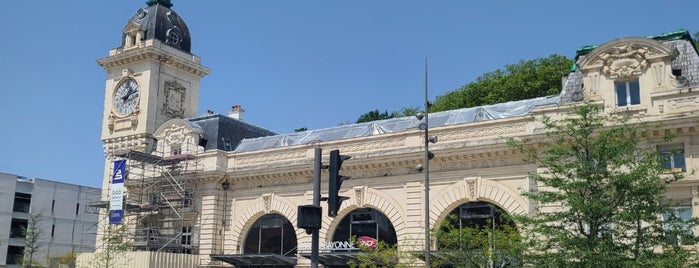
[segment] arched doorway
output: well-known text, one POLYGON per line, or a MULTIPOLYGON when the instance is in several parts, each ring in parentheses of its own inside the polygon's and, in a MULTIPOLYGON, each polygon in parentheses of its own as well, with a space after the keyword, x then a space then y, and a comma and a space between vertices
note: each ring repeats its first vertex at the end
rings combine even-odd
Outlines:
POLYGON ((521 252, 524 248, 514 222, 503 209, 494 204, 487 202, 478 201, 465 203, 453 209, 440 224, 436 232, 437 246, 436 260, 446 267, 461 267, 459 263, 471 263, 477 266, 484 266, 507 267, 521 263, 521 252))
MULTIPOLYGON (((342 268, 349 267, 349 261, 357 261, 357 256, 360 252, 361 246, 357 242, 368 248, 376 247, 381 242, 388 246, 395 246, 397 243, 397 237, 395 229, 392 223, 388 217, 379 211, 371 208, 360 208, 352 211, 344 216, 339 222, 332 235, 332 240, 325 243, 321 243, 321 254, 319 254, 319 261, 324 267, 335 268, 342 268)), ((302 252, 301 255, 310 259, 310 254, 306 254, 302 252)), ((378 262, 377 266, 385 265, 384 263, 378 262)))
POLYGON ((211 254, 211 258, 235 265, 235 267, 262 268, 268 267, 283 268, 291 268, 296 265, 297 239, 294 228, 290 221, 282 215, 278 214, 270 214, 260 217, 251 227, 246 236, 242 254, 223 254, 217 255, 211 254))
POLYGON ((282 215, 278 214, 267 214, 256 220, 248 232, 245 241, 242 254, 213 254, 209 256, 213 258, 236 266, 234 267, 261 268, 271 267, 280 268, 291 268, 296 265, 297 239, 294 227, 289 220, 282 215))

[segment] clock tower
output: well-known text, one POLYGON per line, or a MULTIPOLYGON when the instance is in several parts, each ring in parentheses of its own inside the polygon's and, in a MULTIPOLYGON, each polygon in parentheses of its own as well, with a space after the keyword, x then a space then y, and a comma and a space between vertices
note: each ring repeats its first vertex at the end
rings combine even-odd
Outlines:
POLYGON ((107 74, 101 139, 104 143, 105 153, 109 156, 121 151, 134 150, 150 153, 154 145, 153 134, 160 125, 170 119, 196 117, 198 110, 198 103, 200 79, 211 71, 200 64, 200 59, 191 53, 191 41, 188 28, 183 19, 171 9, 172 5, 169 0, 149 0, 146 7, 140 9, 128 21, 122 31, 121 46, 111 50, 108 57, 97 60, 98 64, 106 70, 107 74))

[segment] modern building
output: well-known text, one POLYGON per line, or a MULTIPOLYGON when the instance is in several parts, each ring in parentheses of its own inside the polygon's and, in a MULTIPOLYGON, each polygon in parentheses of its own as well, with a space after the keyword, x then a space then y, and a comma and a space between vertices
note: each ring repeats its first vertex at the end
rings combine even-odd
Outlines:
POLYGON ((0 172, 0 267, 17 267, 18 260, 24 256, 26 244, 25 236, 27 228, 32 225, 31 220, 36 219, 37 234, 36 253, 33 257, 34 261, 45 266, 55 262, 57 257, 65 256, 70 253, 90 252, 94 251, 98 217, 98 211, 90 211, 86 205, 99 200, 100 189, 35 178, 29 178, 0 172))
MULTIPOLYGON (((424 118, 407 117, 286 134, 277 134, 242 120, 243 108, 236 104, 228 115, 210 113, 197 115, 200 79, 210 72, 192 52, 190 36, 184 20, 173 11, 171 2, 151 0, 129 20, 121 33, 122 43, 97 63, 107 71, 102 135, 106 157, 102 199, 111 201, 109 210, 104 206, 102 224, 107 225, 107 211, 112 222, 127 227, 126 240, 130 241, 129 264, 146 267, 309 267, 311 236, 297 226, 297 207, 313 203, 313 164, 317 147, 323 150, 323 163, 329 163, 328 153, 333 149, 352 157, 343 164, 342 173, 353 178, 343 183, 340 194, 349 198, 340 206, 336 217, 322 216, 320 263, 326 267, 343 267, 354 254, 349 238, 356 236, 370 243, 377 240, 396 245, 403 249, 423 248, 426 228, 435 228, 451 213, 466 220, 477 221, 474 217, 496 217, 493 208, 508 214, 533 214, 540 207, 520 194, 538 187, 527 175, 538 171, 537 166, 521 161, 524 155, 506 144, 506 138, 517 137, 536 139, 543 136, 545 129, 539 120, 542 116, 565 117, 571 105, 585 101, 601 104, 608 115, 633 117, 634 121, 658 123, 657 135, 667 132, 677 134, 674 142, 656 147, 659 154, 673 153, 672 167, 686 173, 686 179, 668 186, 667 195, 684 217, 699 216, 699 175, 685 171, 698 169, 699 135, 696 127, 699 122, 699 56, 687 31, 678 31, 656 36, 623 38, 578 50, 573 68, 562 80, 563 90, 560 95, 429 114, 429 133, 438 137, 438 143, 428 145, 434 156, 427 171, 415 169, 425 160, 424 118), (425 172, 429 172, 429 185, 425 185, 425 172)), ((327 196, 327 171, 323 171, 321 192, 327 196)), ((97 244, 97 255, 105 246, 97 244)), ((322 202, 323 211, 329 211, 326 203, 322 202)))

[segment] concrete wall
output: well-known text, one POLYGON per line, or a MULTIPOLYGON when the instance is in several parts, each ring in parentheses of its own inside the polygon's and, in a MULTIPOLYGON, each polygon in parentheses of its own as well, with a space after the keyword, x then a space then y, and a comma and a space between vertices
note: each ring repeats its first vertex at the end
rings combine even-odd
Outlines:
POLYGON ((0 265, 5 264, 6 260, 9 237, 10 227, 12 216, 13 205, 16 181, 16 176, 8 174, 0 173, 0 265))
POLYGON ((29 219, 33 215, 40 215, 38 226, 40 232, 38 253, 33 257, 37 262, 46 263, 49 257, 61 256, 72 251, 80 252, 94 250, 97 214, 86 213, 84 206, 99 197, 99 189, 40 179, 30 179, 25 182, 19 181, 16 175, 0 173, 0 243, 0 265, 6 264, 7 249, 8 245, 24 246, 24 239, 16 238, 9 239, 10 224, 12 219, 29 219), (14 195, 16 191, 32 194, 31 199, 30 213, 13 212, 14 195))

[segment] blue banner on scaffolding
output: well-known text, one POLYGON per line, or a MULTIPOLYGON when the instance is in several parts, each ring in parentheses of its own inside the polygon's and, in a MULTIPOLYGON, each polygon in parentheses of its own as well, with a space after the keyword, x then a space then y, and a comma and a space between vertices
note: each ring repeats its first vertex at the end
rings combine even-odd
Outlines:
POLYGON ((114 167, 112 176, 111 181, 110 199, 109 206, 109 224, 121 224, 123 216, 123 189, 124 180, 126 176, 126 160, 118 160, 114 162, 114 167))

